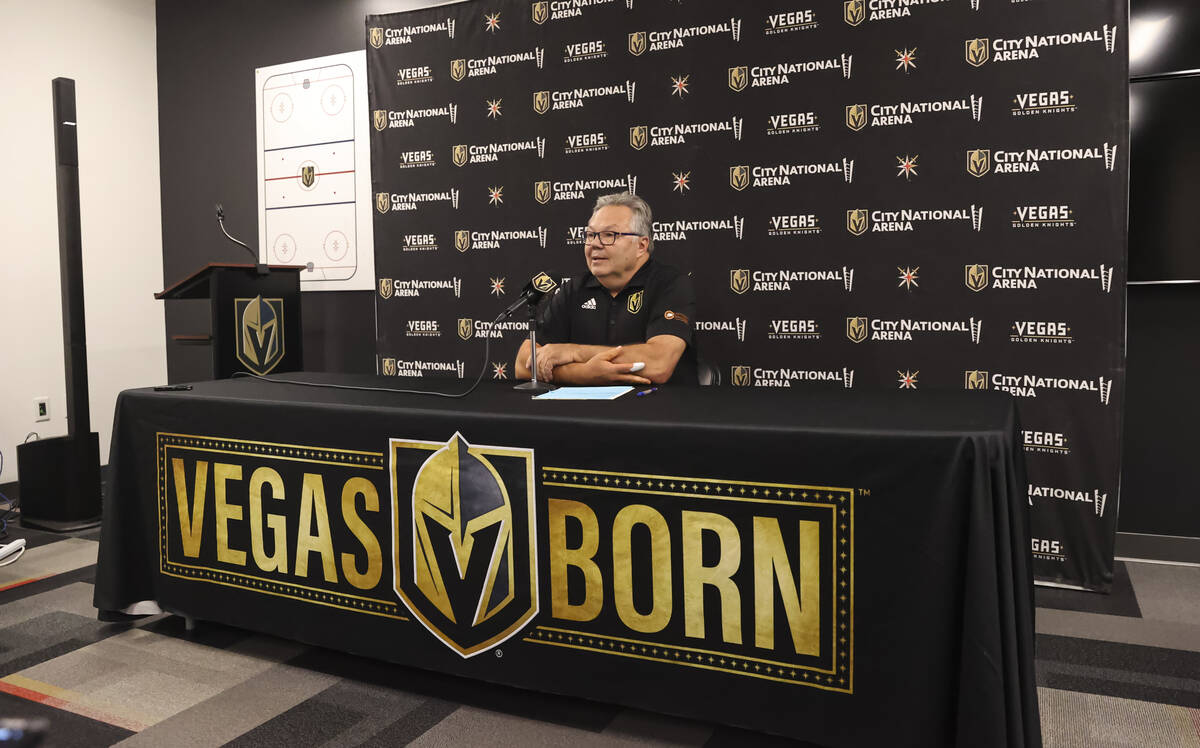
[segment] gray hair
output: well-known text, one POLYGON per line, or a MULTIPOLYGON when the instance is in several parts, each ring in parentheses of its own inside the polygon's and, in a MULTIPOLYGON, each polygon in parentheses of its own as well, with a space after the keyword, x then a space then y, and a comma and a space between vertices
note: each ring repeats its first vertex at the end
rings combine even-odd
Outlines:
POLYGON ((645 200, 638 196, 629 192, 623 192, 599 196, 593 208, 593 215, 602 208, 610 206, 621 206, 629 208, 632 212, 631 229, 639 235, 645 236, 649 239, 648 252, 652 252, 654 247, 653 225, 652 210, 645 200))

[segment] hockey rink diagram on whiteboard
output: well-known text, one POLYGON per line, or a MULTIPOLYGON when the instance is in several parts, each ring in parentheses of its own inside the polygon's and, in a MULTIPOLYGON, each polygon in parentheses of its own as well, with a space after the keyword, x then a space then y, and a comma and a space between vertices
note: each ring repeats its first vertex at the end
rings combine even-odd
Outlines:
POLYGON ((344 290, 373 288, 373 246, 369 213, 365 217, 357 201, 364 177, 369 180, 369 159, 365 128, 359 126, 365 119, 365 74, 361 52, 258 69, 256 77, 258 85, 259 154, 260 256, 266 263, 309 266, 301 275, 301 287, 306 290, 344 290))

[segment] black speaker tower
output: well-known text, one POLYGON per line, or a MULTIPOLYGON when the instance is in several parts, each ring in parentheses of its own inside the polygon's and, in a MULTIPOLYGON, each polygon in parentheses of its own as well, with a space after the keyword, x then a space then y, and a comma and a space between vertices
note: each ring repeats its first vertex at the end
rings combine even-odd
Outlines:
POLYGON ((101 509, 98 434, 90 430, 81 234, 75 80, 57 77, 52 82, 56 160, 59 246, 68 435, 34 441, 17 446, 20 478, 21 525, 63 532, 93 527, 99 524, 101 509))

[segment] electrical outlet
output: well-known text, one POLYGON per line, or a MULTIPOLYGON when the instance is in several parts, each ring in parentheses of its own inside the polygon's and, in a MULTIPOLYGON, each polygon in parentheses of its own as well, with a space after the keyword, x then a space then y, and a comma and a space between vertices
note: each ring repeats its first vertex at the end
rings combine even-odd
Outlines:
POLYGON ((51 420, 49 405, 49 399, 46 397, 35 398, 35 422, 42 422, 51 420))

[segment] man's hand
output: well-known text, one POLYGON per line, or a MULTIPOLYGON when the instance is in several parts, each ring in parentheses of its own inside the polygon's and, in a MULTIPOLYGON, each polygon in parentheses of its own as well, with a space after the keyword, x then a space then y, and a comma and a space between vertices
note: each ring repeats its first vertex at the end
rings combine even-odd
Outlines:
POLYGON ((612 360, 621 353, 622 347, 618 346, 597 353, 581 365, 583 369, 584 379, 591 384, 612 384, 616 383, 650 385, 650 380, 644 377, 629 373, 634 363, 615 364, 612 360))
MULTIPOLYGON (((537 376, 540 381, 552 382, 554 368, 564 364, 576 362, 575 350, 576 346, 569 344, 548 344, 538 347, 537 354, 537 376)), ((529 361, 526 361, 526 368, 529 369, 529 361)))

